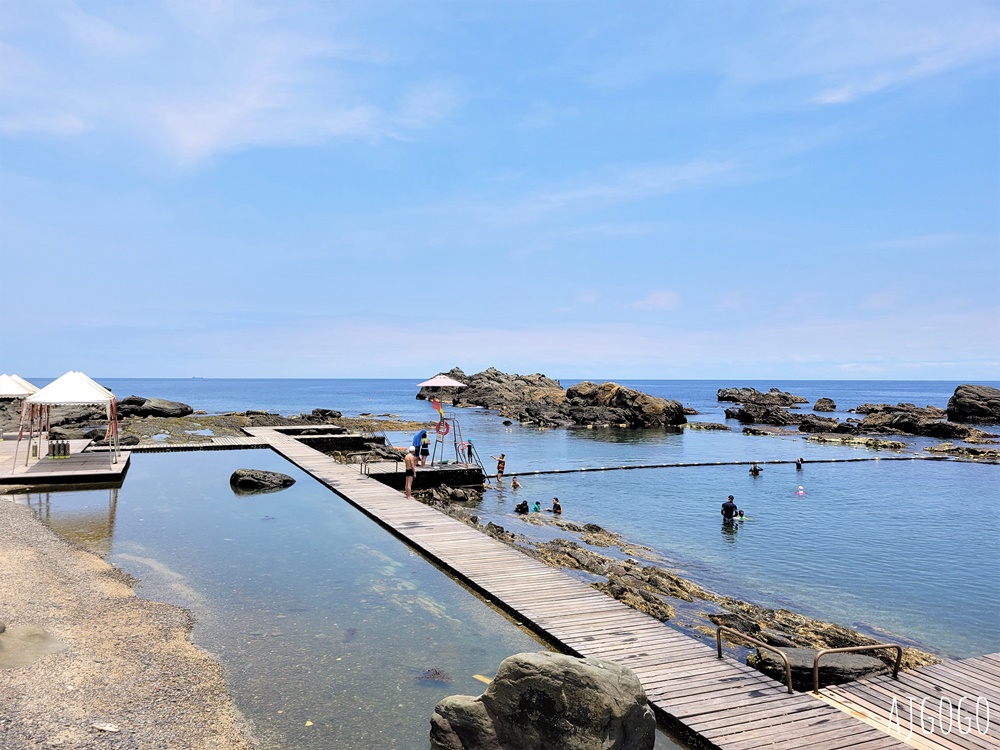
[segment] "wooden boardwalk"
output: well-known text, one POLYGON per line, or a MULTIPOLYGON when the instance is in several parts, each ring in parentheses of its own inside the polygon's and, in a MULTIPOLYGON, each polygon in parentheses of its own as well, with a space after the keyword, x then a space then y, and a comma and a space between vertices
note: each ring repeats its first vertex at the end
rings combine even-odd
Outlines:
POLYGON ((753 750, 767 748, 787 750, 859 748, 863 750, 885 750, 910 747, 879 729, 806 693, 788 695, 785 686, 728 657, 718 659, 714 649, 604 595, 593 588, 419 502, 407 501, 402 494, 362 475, 356 467, 338 464, 323 454, 269 428, 248 428, 248 432, 269 441, 274 449, 485 598, 563 650, 573 655, 612 660, 628 666, 637 674, 658 717, 672 729, 722 750, 753 750))
POLYGON ((1000 652, 979 657, 950 661, 900 673, 898 681, 884 676, 824 688, 819 693, 819 698, 873 726, 885 729, 892 735, 921 750, 981 750, 1000 747, 1000 661, 1000 652))

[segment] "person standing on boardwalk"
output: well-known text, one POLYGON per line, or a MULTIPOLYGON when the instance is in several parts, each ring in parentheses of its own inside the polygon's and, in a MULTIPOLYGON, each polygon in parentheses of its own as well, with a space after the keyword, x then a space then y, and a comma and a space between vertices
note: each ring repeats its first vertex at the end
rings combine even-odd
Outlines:
POLYGON ((430 453, 430 441, 428 436, 425 431, 421 439, 420 450, 420 466, 425 466, 427 458, 430 453))
POLYGON ((730 495, 725 503, 723 503, 721 507, 721 511, 724 521, 732 521, 737 513, 738 509, 734 501, 734 496, 730 495))
POLYGON ((416 461, 415 451, 413 446, 409 446, 404 460, 405 474, 405 496, 412 499, 412 486, 415 475, 416 461))
POLYGON ((497 461, 497 468, 496 475, 498 481, 502 481, 503 474, 505 469, 505 454, 501 453, 499 457, 493 456, 491 454, 491 458, 497 461))

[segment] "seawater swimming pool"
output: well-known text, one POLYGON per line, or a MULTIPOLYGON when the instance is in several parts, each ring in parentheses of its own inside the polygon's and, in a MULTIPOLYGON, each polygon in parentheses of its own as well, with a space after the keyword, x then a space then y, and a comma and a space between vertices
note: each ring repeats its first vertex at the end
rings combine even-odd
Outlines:
MULTIPOLYGON (((21 496, 43 510, 52 526, 140 579, 137 594, 188 608, 196 615, 195 642, 220 659, 238 707, 253 721, 267 748, 429 748, 428 721, 435 702, 450 694, 480 694, 502 660, 511 654, 546 647, 276 453, 259 450, 133 455, 130 473, 116 497, 104 489, 21 496), (284 472, 298 479, 294 486, 277 493, 236 496, 227 483, 232 470, 244 466, 284 472)), ((665 735, 659 735, 657 748, 676 747, 665 735)))

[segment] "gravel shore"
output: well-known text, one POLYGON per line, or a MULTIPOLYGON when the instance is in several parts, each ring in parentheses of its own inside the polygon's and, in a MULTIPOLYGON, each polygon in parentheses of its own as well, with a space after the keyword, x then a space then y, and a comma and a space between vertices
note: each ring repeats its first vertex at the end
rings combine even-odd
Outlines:
POLYGON ((91 748, 131 750, 179 749, 248 750, 258 747, 253 734, 228 695, 222 667, 190 641, 192 618, 184 609, 135 597, 129 577, 103 560, 64 541, 34 518, 30 510, 0 497, 0 623, 7 625, 0 637, 0 746, 6 750, 60 747, 82 750, 91 748), (36 649, 47 653, 28 663, 36 649))

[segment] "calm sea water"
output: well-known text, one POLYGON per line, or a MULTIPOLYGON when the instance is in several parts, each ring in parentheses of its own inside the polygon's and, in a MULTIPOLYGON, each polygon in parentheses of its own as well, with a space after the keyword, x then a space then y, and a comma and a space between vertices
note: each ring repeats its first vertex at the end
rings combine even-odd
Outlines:
MULTIPOLYGON (((751 437, 735 432, 594 429, 543 430, 510 424, 485 409, 450 409, 484 458, 506 452, 508 473, 522 474, 523 488, 490 487, 478 509, 482 517, 541 540, 555 532, 514 515, 516 501, 561 499, 566 520, 597 523, 653 550, 683 574, 717 592, 896 637, 956 657, 1000 651, 1000 537, 995 528, 1000 498, 1000 467, 950 461, 849 461, 845 459, 922 455, 935 440, 908 437, 906 452, 886 453, 806 442, 801 436, 751 437), (741 466, 728 465, 530 476, 533 471, 685 462, 792 461, 801 455, 808 461, 801 472, 793 464, 767 465, 756 480, 741 466), (750 518, 734 531, 720 524, 719 505, 731 493, 750 518)), ((223 656, 241 699, 279 737, 313 716, 342 717, 324 730, 345 743, 315 747, 425 747, 427 709, 440 695, 481 692, 472 674, 490 672, 507 653, 539 647, 531 639, 305 477, 288 492, 235 500, 224 483, 239 464, 301 474, 275 454, 256 452, 137 455, 118 501, 110 560, 142 578, 144 587, 175 592, 176 602, 200 612, 207 602, 219 602, 198 618, 197 640, 223 656), (366 701, 383 701, 386 688, 399 700, 399 726, 377 737, 339 735, 372 718, 366 701), (455 682, 431 688, 415 677, 432 666, 449 671, 455 682), (288 670, 305 680, 305 690, 280 687, 272 677, 288 670)), ((318 407, 431 421, 436 415, 428 403, 415 400, 416 380, 101 380, 120 397, 134 394, 182 401, 210 413, 262 409, 291 415, 318 407)), ((810 399, 833 398, 842 418, 864 401, 945 406, 957 383, 896 381, 719 382, 709 381, 622 381, 625 385, 679 401, 701 412, 692 420, 726 422, 715 392, 723 386, 779 387, 810 399)), ((70 514, 80 499, 56 499, 70 514)), ((396 445, 408 444, 410 435, 395 434, 396 445)))

